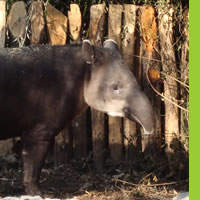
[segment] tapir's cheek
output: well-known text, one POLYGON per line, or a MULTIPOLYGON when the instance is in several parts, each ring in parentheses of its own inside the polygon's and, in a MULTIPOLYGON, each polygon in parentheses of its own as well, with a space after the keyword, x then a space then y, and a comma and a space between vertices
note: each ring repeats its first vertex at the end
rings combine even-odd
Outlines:
POLYGON ((106 103, 105 106, 105 113, 106 111, 109 115, 113 116, 117 116, 122 117, 124 116, 123 108, 126 106, 126 102, 123 100, 116 100, 115 99, 111 100, 112 101, 106 103))

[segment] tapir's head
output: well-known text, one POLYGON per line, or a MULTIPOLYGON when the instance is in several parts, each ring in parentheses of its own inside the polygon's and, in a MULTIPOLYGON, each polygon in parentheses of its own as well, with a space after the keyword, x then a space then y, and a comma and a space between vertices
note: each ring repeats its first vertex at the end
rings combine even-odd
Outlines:
POLYGON ((143 128, 145 134, 149 134, 153 133, 154 127, 154 117, 151 104, 145 94, 141 90, 134 76, 125 63, 121 55, 117 45, 115 41, 111 40, 106 40, 103 45, 103 47, 96 47, 91 44, 88 40, 84 40, 82 44, 82 53, 84 61, 88 64, 90 69, 89 75, 86 79, 84 85, 84 97, 87 104, 92 107, 100 111, 108 113, 108 115, 115 116, 126 117, 131 120, 138 122, 143 128))

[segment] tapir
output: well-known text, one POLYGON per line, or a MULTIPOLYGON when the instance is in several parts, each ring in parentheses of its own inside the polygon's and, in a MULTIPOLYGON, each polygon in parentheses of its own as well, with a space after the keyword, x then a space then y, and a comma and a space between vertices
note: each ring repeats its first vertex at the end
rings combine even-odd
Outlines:
POLYGON ((88 106, 108 114, 108 115, 124 117, 137 122, 142 126, 145 134, 150 134, 154 132, 154 123, 152 107, 147 97, 143 92, 137 82, 136 79, 125 63, 118 47, 115 41, 109 39, 105 41, 102 47, 98 47, 91 44, 90 40, 85 40, 80 44, 75 44, 59 46, 43 45, 35 45, 27 47, 17 48, 6 48, 0 49, 0 139, 6 139, 11 137, 20 136, 23 144, 22 150, 23 168, 24 172, 23 181, 26 193, 32 195, 41 195, 39 184, 39 179, 43 162, 54 138, 57 134, 73 120, 82 114, 88 106))

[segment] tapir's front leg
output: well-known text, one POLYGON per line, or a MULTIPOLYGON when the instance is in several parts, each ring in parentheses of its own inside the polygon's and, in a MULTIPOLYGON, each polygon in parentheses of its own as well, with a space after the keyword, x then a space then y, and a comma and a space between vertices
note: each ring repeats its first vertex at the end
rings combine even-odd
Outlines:
POLYGON ((23 138, 23 149, 22 154, 23 162, 24 176, 23 180, 26 194, 33 195, 41 195, 41 192, 39 186, 39 179, 43 162, 53 139, 50 133, 45 129, 41 128, 41 126, 38 126, 31 131, 23 135, 22 140, 23 138))

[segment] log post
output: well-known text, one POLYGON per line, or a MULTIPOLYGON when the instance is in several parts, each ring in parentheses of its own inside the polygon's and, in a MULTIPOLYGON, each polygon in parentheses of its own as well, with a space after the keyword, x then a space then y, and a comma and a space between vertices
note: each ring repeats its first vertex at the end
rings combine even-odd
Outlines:
POLYGON ((19 1, 12 4, 7 20, 7 24, 10 31, 11 35, 14 39, 17 39, 19 46, 23 46, 26 38, 26 34, 27 18, 27 13, 25 4, 23 1, 19 1))
MULTIPOLYGON (((183 15, 184 16, 183 23, 183 40, 181 56, 181 63, 180 67, 181 73, 181 80, 184 84, 189 86, 189 9, 186 9, 183 15)), ((185 149, 188 153, 189 139, 189 112, 188 112, 181 110, 180 116, 181 118, 180 123, 180 131, 182 140, 184 143, 185 149)), ((182 85, 181 90, 181 98, 183 103, 182 106, 188 110, 189 110, 189 88, 186 87, 182 85)))
MULTIPOLYGON (((87 156, 88 142, 87 127, 87 114, 85 113, 77 119, 72 122, 73 145, 73 154, 76 159, 81 159, 79 158, 83 157, 87 156)), ((70 43, 80 43, 81 33, 80 35, 81 27, 81 13, 78 4, 70 4, 70 11, 68 11, 69 26, 70 36, 70 43)))
POLYGON ((178 112, 178 108, 174 103, 178 104, 177 103, 177 82, 173 79, 171 77, 177 78, 177 72, 175 54, 174 50, 173 31, 173 14, 174 10, 173 7, 168 4, 164 7, 158 7, 158 11, 159 35, 161 50, 161 56, 163 71, 166 75, 164 81, 164 96, 168 99, 165 99, 165 135, 166 151, 167 155, 170 155, 173 151, 172 147, 170 145, 173 141, 173 139, 175 139, 180 136, 179 135, 179 127, 178 112))
POLYGON ((44 15, 42 2, 36 1, 32 1, 32 2, 29 8, 30 23, 31 31, 31 40, 30 38, 31 44, 40 44, 44 41, 45 31, 45 26, 44 15))
POLYGON ((65 128, 56 136, 55 141, 53 153, 54 161, 54 166, 57 167, 61 165, 66 163, 66 162, 72 158, 73 146, 72 147, 73 141, 71 126, 69 125, 65 128))
POLYGON ((89 34, 89 38, 92 43, 97 46, 102 46, 103 41, 104 37, 105 15, 105 4, 99 4, 97 5, 92 5, 90 9, 90 17, 89 34))
POLYGON ((6 22, 6 1, 4 0, 0 0, 0 48, 4 48, 5 46, 5 38, 6 22))
MULTIPOLYGON (((105 120, 104 118, 105 114, 91 108, 92 131, 93 147, 93 156, 95 168, 100 170, 103 168, 105 160, 105 120)), ((93 44, 97 46, 101 46, 103 42, 104 31, 105 21, 105 4, 100 4, 96 5, 92 5, 90 9, 90 15, 89 34, 89 38, 92 43, 93 44)))
MULTIPOLYGON (((110 117, 108 118, 109 134, 109 141, 110 155, 112 160, 118 161, 122 159, 123 144, 122 133, 122 118, 118 117, 110 117)), ((108 38, 116 41, 120 49, 121 47, 121 37, 122 29, 121 31, 122 25, 122 13, 123 9, 122 5, 117 5, 111 4, 109 5, 108 22, 108 38)))
POLYGON ((78 5, 79 4, 70 4, 70 11, 68 11, 69 25, 70 35, 71 43, 80 43, 81 39, 80 35, 82 21, 81 18, 81 14, 80 9, 78 5))
POLYGON ((67 36, 67 17, 64 15, 50 4, 49 2, 46 7, 46 13, 47 27, 49 39, 49 41, 52 45, 56 44, 60 44, 62 45, 66 44, 67 36))
POLYGON ((141 8, 140 6, 139 24, 141 32, 140 51, 140 59, 141 57, 140 63, 142 74, 141 72, 142 78, 141 76, 143 90, 146 94, 151 102, 154 111, 155 125, 155 131, 153 135, 145 136, 142 129, 142 151, 152 150, 152 148, 159 149, 161 144, 161 127, 160 108, 161 104, 160 100, 160 96, 156 95, 152 88, 153 87, 158 91, 160 92, 160 84, 155 82, 154 83, 150 83, 151 77, 148 77, 154 72, 158 71, 158 78, 159 76, 160 67, 160 62, 155 61, 155 60, 159 60, 158 52, 154 49, 158 49, 157 36, 158 33, 154 8, 149 6, 142 6, 141 8), (156 145, 151 145, 154 143, 156 145), (149 147, 148 149, 146 148, 149 147))
MULTIPOLYGON (((25 45, 24 44, 26 40, 26 36, 27 18, 27 13, 25 4, 23 1, 20 1, 13 3, 9 12, 7 20, 7 26, 11 34, 11 37, 12 41, 15 40, 18 42, 12 43, 11 47, 12 46, 16 46, 16 45, 21 47, 25 45)), ((7 150, 7 153, 11 153, 16 140, 18 140, 18 138, 12 138, 14 139, 9 139, 5 141, 3 141, 4 145, 6 145, 4 148, 4 155, 7 150)), ((1 2, 0 9, 2 9, 2 14, 0 14, 0 20, 2 20, 4 19, 4 15, 6 12, 5 1, 0 1, 1 2), (3 11, 4 9, 4 13, 3 15, 3 11)), ((2 39, 0 35, 0 40, 4 42, 3 47, 5 44, 5 36, 2 35, 2 39)))
MULTIPOLYGON (((124 59, 130 70, 131 70, 133 74, 136 66, 133 66, 134 62, 134 56, 135 34, 136 20, 136 16, 137 6, 129 4, 125 4, 124 7, 124 12, 123 20, 124 18, 123 25, 123 31, 122 50, 122 54, 124 59)), ((136 123, 126 119, 123 120, 124 132, 124 138, 125 156, 125 160, 129 160, 133 159, 136 152, 137 144, 137 138, 136 123)))
MULTIPOLYGON (((47 26, 49 41, 52 45, 62 45, 66 44, 67 34, 67 17, 64 15, 50 4, 48 2, 46 9, 47 13, 46 14, 47 26)), ((64 129, 57 135, 55 139, 54 150, 54 164, 56 167, 62 164, 66 163, 67 160, 71 158, 73 146, 71 145, 73 144, 72 139, 71 129, 70 125, 64 129)))
MULTIPOLYGON (((4 48, 5 46, 5 38, 6 22, 6 1, 4 0, 0 0, 0 48, 4 48)), ((9 140, 0 141, 0 155, 4 155, 8 154, 12 152, 13 144, 13 140, 11 139, 7 139, 9 140)))

